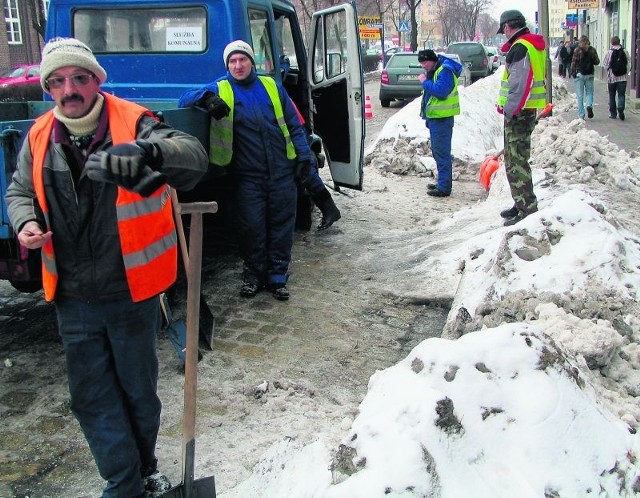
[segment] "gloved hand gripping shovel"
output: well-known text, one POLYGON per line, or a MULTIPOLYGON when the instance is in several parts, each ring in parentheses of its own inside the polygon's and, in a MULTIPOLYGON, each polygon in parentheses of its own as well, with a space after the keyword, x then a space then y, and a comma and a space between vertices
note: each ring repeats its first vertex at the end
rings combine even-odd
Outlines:
MULTIPOLYGON (((504 147, 501 151, 494 155, 490 155, 486 157, 481 165, 479 173, 479 180, 485 189, 485 190, 489 190, 490 184, 493 176, 499 167, 499 159, 504 153, 504 147)), ((543 109, 537 117, 535 122, 538 123, 540 119, 547 117, 551 115, 554 107, 552 103, 548 103, 543 109)))
POLYGON ((186 214, 191 214, 190 228, 189 255, 187 273, 187 328, 184 397, 183 430, 183 479, 181 484, 171 489, 164 494, 164 498, 216 498, 215 481, 213 476, 206 477, 195 480, 194 475, 195 453, 195 436, 198 346, 202 252, 202 213, 217 213, 217 202, 201 203, 178 204, 177 215, 186 214))

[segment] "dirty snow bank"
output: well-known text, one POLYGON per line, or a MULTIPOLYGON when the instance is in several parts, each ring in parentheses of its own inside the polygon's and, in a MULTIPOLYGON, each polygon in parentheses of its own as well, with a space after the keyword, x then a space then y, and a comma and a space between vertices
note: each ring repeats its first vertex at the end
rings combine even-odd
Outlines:
MULTIPOLYGON (((540 211, 513 227, 504 228, 497 212, 512 203, 502 167, 497 173, 486 199, 430 226, 417 219, 414 231, 388 231, 379 242, 378 264, 396 268, 398 275, 387 292, 416 303, 444 292, 455 297, 442 338, 425 340, 397 365, 373 375, 358 414, 339 448, 326 448, 320 439, 307 447, 284 441, 270 449, 251 477, 223 497, 374 497, 378 496, 511 497, 635 496, 640 491, 639 442, 636 430, 640 421, 640 310, 638 306, 640 266, 638 158, 586 129, 583 122, 551 118, 540 123, 533 135, 532 164, 540 211)), ((456 120, 453 149, 457 179, 475 179, 477 168, 485 154, 502 148, 501 119, 493 108, 500 77, 496 74, 460 91, 464 113, 456 120)), ((427 131, 417 116, 416 100, 397 113, 385 126, 367 163, 385 174, 432 176, 434 171, 427 131)), ((554 84, 554 100, 559 111, 570 108, 573 97, 562 84, 554 84)), ((430 209, 410 199, 392 198, 394 209, 430 209)))

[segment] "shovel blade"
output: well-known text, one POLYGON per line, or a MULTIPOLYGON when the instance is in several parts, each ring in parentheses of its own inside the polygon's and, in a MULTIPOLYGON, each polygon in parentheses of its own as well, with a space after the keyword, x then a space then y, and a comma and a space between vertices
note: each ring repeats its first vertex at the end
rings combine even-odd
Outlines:
POLYGON ((166 332, 169 339, 176 351, 181 361, 184 363, 186 358, 186 323, 182 320, 174 320, 168 324, 166 332))
POLYGON ((205 297, 201 293, 200 298, 199 323, 199 342, 202 347, 208 350, 213 350, 214 322, 214 317, 206 301, 205 297))
POLYGON ((216 498, 215 484, 215 480, 213 476, 198 479, 194 481, 190 487, 183 483, 173 488, 172 488, 163 495, 164 498, 216 498))

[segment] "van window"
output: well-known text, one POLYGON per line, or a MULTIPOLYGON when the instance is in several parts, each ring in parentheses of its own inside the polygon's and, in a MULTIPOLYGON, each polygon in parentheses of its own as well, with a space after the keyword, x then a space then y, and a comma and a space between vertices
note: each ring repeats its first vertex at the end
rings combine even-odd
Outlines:
POLYGON ((273 46, 269 29, 268 15, 266 11, 254 9, 249 9, 248 12, 250 24, 252 43, 255 56, 255 60, 256 70, 260 73, 273 75, 275 72, 275 67, 272 49, 273 46))
POLYGON ((73 36, 86 43, 94 53, 183 52, 197 53, 204 52, 207 47, 206 10, 201 7, 152 8, 128 9, 77 9, 73 15, 73 36))
POLYGON ((317 29, 316 33, 318 38, 315 41, 315 48, 312 62, 313 66, 314 82, 321 82, 324 78, 329 79, 345 73, 347 65, 347 40, 346 15, 344 11, 340 11, 319 17, 316 21, 325 23, 324 29, 317 29), (327 33, 326 40, 321 38, 323 33, 327 33), (326 60, 324 60, 324 53, 326 50, 326 60))
MULTIPOLYGON (((298 58, 295 45, 291 17, 287 17, 285 13, 274 13, 276 17, 275 22, 275 27, 280 55, 287 58, 289 63, 289 67, 288 70, 295 73, 299 72, 299 67, 298 58)), ((300 57, 304 59, 304 54, 300 57)))

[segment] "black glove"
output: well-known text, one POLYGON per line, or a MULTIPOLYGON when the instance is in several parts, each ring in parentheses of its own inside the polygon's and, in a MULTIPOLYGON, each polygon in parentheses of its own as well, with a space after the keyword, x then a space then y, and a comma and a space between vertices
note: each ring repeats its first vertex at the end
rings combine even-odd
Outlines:
POLYGON ((312 163, 310 159, 299 159, 296 163, 295 176, 296 180, 302 183, 306 181, 310 174, 312 163))
POLYGON ((162 165, 162 154, 157 146, 145 140, 119 144, 90 155, 85 165, 87 176, 92 180, 116 184, 126 189, 136 192, 145 197, 150 195, 166 182, 166 176, 155 169, 162 165))
POLYGON ((224 117, 228 116, 231 110, 224 100, 223 100, 217 95, 212 92, 207 91, 204 95, 198 102, 198 105, 204 107, 207 111, 214 119, 219 120, 224 117))

